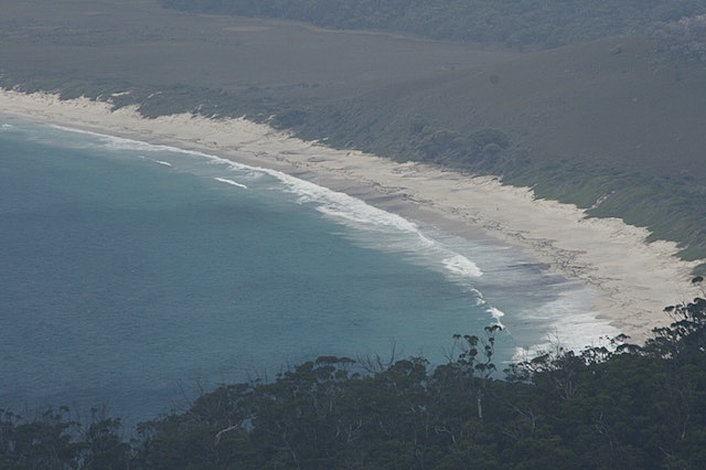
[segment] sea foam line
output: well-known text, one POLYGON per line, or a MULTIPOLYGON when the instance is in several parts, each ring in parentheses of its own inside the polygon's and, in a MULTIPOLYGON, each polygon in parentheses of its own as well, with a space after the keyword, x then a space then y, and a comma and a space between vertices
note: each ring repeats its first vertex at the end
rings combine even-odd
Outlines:
POLYGON ((585 289, 575 288, 561 291, 556 299, 545 304, 542 309, 521 313, 522 318, 528 321, 547 324, 547 334, 544 340, 527 347, 517 347, 512 360, 516 362, 532 358, 544 353, 554 353, 560 350, 569 351, 580 351, 588 346, 594 346, 605 345, 606 339, 615 337, 622 332, 606 319, 599 319, 597 311, 587 311, 583 308, 589 301, 584 297, 590 293, 585 289))
POLYGON ((231 185, 237 187, 244 189, 248 189, 247 185, 242 184, 230 179, 219 177, 214 177, 214 180, 231 185))
POLYGON ((497 325, 503 328, 504 328, 504 326, 501 320, 505 315, 505 313, 497 308, 495 307, 489 307, 487 311, 495 320, 497 325))
POLYGON ((321 213, 333 220, 362 232, 373 232, 384 237, 375 239, 374 247, 384 240, 383 246, 390 251, 401 252, 425 265, 436 266, 454 281, 461 281, 466 285, 470 279, 482 276, 483 272, 473 261, 426 235, 415 223, 396 214, 374 207, 360 199, 300 179, 275 170, 264 170, 280 180, 290 191, 298 196, 298 202, 302 204, 311 204, 321 213))

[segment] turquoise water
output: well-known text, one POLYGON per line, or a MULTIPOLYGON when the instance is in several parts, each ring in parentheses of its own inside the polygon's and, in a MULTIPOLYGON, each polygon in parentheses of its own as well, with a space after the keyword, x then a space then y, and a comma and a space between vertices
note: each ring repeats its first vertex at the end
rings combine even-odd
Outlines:
POLYGON ((501 320, 506 327, 498 348, 497 362, 509 361, 519 347, 529 347, 544 340, 568 310, 587 309, 591 294, 492 240, 464 240, 413 223, 348 197, 279 173, 231 164, 207 155, 0 118, 0 408, 21 410, 65 403, 79 410, 105 405, 112 414, 142 420, 174 408, 181 409, 200 390, 212 389, 217 383, 274 377, 282 368, 324 354, 388 357, 394 348, 398 357, 422 353, 435 362, 445 361, 454 333, 481 333, 484 326, 501 320))

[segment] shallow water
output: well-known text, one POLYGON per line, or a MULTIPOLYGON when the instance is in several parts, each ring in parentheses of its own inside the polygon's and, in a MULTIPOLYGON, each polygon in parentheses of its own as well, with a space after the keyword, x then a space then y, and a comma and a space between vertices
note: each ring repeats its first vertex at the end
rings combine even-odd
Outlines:
POLYGON ((590 293, 579 285, 547 272, 546 268, 491 240, 464 240, 415 223, 355 199, 277 172, 238 165, 200 153, 0 118, 0 407, 18 410, 66 403, 80 410, 105 404, 112 413, 136 420, 183 407, 198 391, 219 383, 273 377, 281 368, 324 354, 355 356, 423 354, 435 363, 445 361, 454 333, 481 334, 484 326, 500 321, 507 328, 499 340, 496 363, 509 362, 519 349, 535 346, 557 331, 574 332, 565 340, 584 342, 610 331, 592 318, 590 293), (584 312, 568 321, 568 312, 584 312))

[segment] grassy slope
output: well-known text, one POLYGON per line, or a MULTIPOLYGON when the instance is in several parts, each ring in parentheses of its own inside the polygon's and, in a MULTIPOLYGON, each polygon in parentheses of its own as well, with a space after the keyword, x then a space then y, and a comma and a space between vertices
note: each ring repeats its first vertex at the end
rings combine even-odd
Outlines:
POLYGON ((510 183, 534 185, 539 194, 590 207, 601 197, 609 196, 593 213, 600 216, 617 215, 634 224, 651 226, 657 236, 684 242, 684 257, 706 256, 706 163, 706 69, 700 64, 675 64, 645 39, 608 39, 526 54, 376 34, 325 31, 294 23, 184 14, 161 10, 151 0, 97 0, 88 11, 79 0, 57 0, 50 9, 40 0, 6 0, 0 20, 0 82, 6 86, 20 85, 25 90, 59 90, 66 98, 82 95, 104 98, 114 91, 133 90, 132 95, 116 101, 116 105, 138 103, 146 116, 198 109, 209 115, 247 115, 260 120, 276 113, 276 124, 294 129, 304 137, 327 138, 334 146, 362 148, 395 158, 427 160, 484 173, 501 174, 510 183))

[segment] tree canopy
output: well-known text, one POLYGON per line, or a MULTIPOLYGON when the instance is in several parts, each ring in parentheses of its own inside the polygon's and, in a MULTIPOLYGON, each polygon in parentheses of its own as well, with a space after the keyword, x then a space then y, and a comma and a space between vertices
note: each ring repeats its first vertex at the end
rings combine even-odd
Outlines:
POLYGON ((328 28, 345 29, 360 29, 401 32, 436 39, 500 43, 513 47, 554 47, 568 43, 642 31, 655 22, 666 22, 706 12, 706 5, 697 0, 608 0, 588 2, 583 0, 550 1, 542 0, 391 0, 292 0, 162 0, 162 6, 188 11, 216 13, 244 16, 255 16, 304 21, 328 28))

